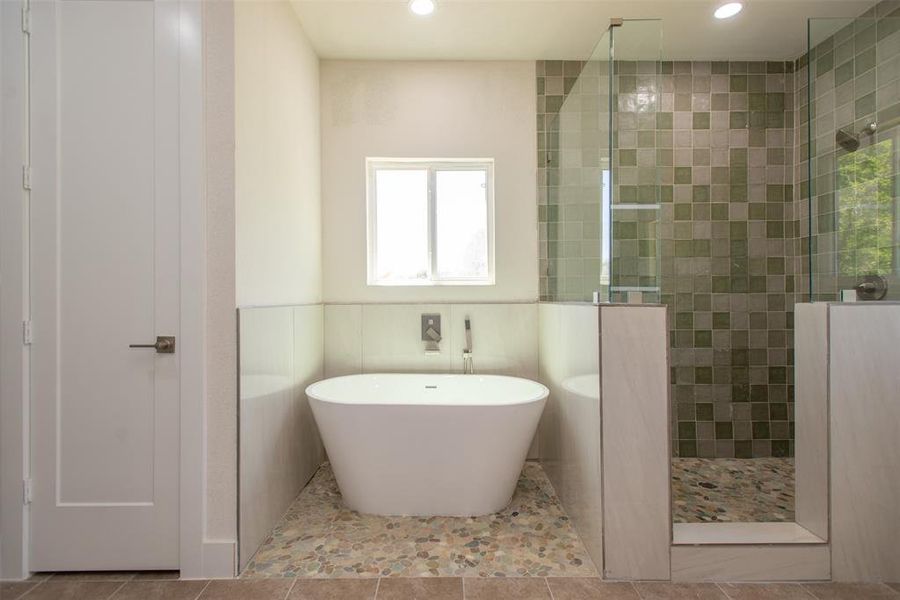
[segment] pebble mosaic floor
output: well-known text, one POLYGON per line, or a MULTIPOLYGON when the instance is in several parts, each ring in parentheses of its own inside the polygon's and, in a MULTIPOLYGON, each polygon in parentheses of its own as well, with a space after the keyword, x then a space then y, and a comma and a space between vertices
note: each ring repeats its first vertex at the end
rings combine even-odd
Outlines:
POLYGON ((690 458, 673 458, 672 466, 673 521, 677 523, 698 522, 794 522, 794 464, 792 458, 714 459, 690 458))
POLYGON ((522 577, 596 576, 597 572, 540 465, 528 462, 525 467, 510 505, 499 513, 481 517, 385 517, 361 514, 344 507, 333 473, 327 465, 323 466, 302 492, 247 566, 241 577, 314 577, 318 578, 455 576, 478 577, 516 576, 522 577))

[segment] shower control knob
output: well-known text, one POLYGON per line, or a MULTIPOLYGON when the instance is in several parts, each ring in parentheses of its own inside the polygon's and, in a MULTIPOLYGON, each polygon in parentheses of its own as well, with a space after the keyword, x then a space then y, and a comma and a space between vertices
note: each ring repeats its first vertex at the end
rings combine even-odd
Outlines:
POLYGON ((859 300, 877 301, 884 299, 888 290, 887 280, 882 276, 875 274, 865 275, 863 280, 855 286, 859 300))

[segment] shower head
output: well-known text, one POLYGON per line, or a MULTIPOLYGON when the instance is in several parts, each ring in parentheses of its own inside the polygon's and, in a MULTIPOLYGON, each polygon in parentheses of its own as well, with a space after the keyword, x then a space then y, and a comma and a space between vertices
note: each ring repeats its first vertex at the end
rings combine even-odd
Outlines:
POLYGON ((859 136, 857 134, 849 133, 843 129, 839 129, 836 134, 835 140, 837 144, 843 148, 848 152, 854 152, 859 148, 860 144, 859 136))
POLYGON ((860 147, 860 136, 864 134, 867 135, 871 135, 875 133, 877 129, 877 126, 875 122, 870 122, 858 133, 851 133, 843 129, 839 129, 836 134, 835 139, 836 143, 848 152, 854 152, 860 147))

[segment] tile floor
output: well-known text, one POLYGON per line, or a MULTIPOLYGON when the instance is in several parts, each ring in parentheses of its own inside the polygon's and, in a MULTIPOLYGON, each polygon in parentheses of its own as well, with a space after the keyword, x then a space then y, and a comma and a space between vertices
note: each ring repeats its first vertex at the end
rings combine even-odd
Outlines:
POLYGON ((677 523, 700 522, 794 522, 794 466, 792 458, 715 459, 693 458, 673 458, 672 466, 673 521, 677 523))
POLYGON ((383 517, 359 514, 344 507, 331 469, 325 464, 306 487, 247 566, 241 577, 376 577, 460 576, 473 577, 516 576, 596 576, 597 572, 539 464, 530 462, 525 466, 512 501, 507 508, 497 514, 472 518, 444 517, 383 517))
POLYGON ((37 577, 29 582, 0 582, 0 599, 5 600, 186 600, 648 600, 684 599, 707 600, 870 600, 900 598, 900 584, 738 584, 637 582, 633 583, 605 582, 593 577, 539 578, 465 578, 457 577, 329 579, 283 578, 200 581, 187 581, 147 574, 61 574, 48 577, 37 577))
MULTIPOLYGON (((37 574, 24 582, 0 582, 0 600, 293 600, 649 600, 653 599, 738 600, 853 600, 900 599, 900 584, 770 583, 715 583, 602 582, 596 574, 539 465, 528 463, 511 506, 501 514, 477 519, 411 519, 407 522, 360 515, 342 508, 331 470, 323 468, 303 492, 264 549, 272 556, 252 563, 241 580, 179 580, 177 572, 37 574), (306 535, 299 520, 313 520, 318 533, 306 535), (336 536, 335 547, 316 549, 324 536, 336 536), (465 576, 442 576, 445 569, 465 576), (418 571, 421 577, 403 576, 418 571)), ((758 495, 761 490, 745 482, 748 471, 727 475, 683 463, 677 471, 683 484, 737 479, 739 488, 758 495)), ((703 502, 721 502, 722 515, 736 516, 740 510, 727 493, 719 499, 707 499, 703 502)), ((754 474, 770 468, 792 483, 792 464, 753 467, 754 474)), ((787 508, 774 501, 770 514, 785 515, 787 508)), ((780 494, 787 494, 788 482, 780 494)))

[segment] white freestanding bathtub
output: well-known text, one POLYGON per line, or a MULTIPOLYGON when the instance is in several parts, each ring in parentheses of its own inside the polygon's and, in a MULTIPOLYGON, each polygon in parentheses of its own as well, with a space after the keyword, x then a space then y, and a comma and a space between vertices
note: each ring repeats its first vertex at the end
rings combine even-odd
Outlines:
POLYGON ((432 516, 476 516, 499 511, 509 504, 549 392, 543 385, 521 378, 487 375, 367 374, 332 378, 310 385, 306 391, 345 504, 353 510, 369 514, 432 516))

